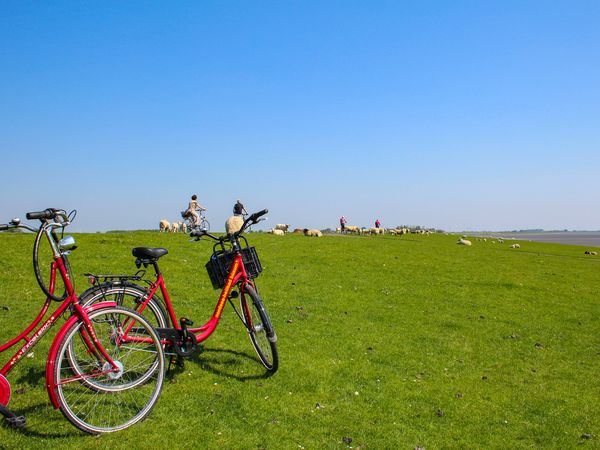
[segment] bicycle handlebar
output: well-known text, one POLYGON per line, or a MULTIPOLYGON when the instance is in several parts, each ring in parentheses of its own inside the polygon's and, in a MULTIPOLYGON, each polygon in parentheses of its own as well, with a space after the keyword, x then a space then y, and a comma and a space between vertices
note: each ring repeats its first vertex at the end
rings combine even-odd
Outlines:
POLYGON ((206 236, 212 238, 213 240, 222 242, 231 237, 235 238, 241 235, 248 226, 258 223, 258 219, 268 213, 268 209, 264 209, 249 216, 244 222, 240 230, 227 236, 218 237, 214 236, 209 233, 204 229, 193 229, 190 233, 190 237, 200 238, 206 236))
POLYGON ((38 211, 30 212, 26 213, 26 218, 29 220, 36 220, 34 219, 45 220, 53 219, 57 216, 58 210, 54 208, 47 208, 46 210, 42 211, 38 211))

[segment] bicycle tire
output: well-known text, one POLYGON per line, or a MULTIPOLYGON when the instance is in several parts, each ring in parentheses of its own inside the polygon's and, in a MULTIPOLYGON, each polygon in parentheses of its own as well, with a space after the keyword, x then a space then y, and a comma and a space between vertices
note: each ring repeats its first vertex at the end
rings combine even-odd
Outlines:
POLYGON ((200 228, 204 229, 208 231, 210 231, 210 224, 208 220, 204 219, 202 219, 200 223, 200 228))
MULTIPOLYGON (((43 278, 39 263, 39 247, 41 239, 45 234, 41 228, 36 235, 33 250, 33 267, 37 282, 43 293, 48 297, 56 301, 62 301, 67 298, 68 294, 66 286, 61 296, 51 293, 43 278)), ((71 281, 73 278, 71 268, 67 257, 63 255, 62 258, 64 264, 67 271, 67 275, 71 281)), ((63 284, 61 276, 59 272, 56 277, 56 280, 61 280, 60 284, 63 284)))
MULTIPOLYGON (((107 282, 93 286, 80 295, 79 300, 83 307, 87 308, 97 303, 108 301, 114 301, 118 305, 126 307, 138 312, 141 304, 148 294, 148 290, 144 287, 132 283, 112 282, 107 282)), ((170 325, 170 319, 159 296, 156 292, 144 310, 141 314, 148 320, 154 328, 168 328, 170 325)))
POLYGON ((159 338, 152 325, 139 314, 129 309, 117 306, 101 308, 88 314, 95 330, 97 339, 121 370, 116 373, 109 371, 108 362, 99 361, 77 337, 85 326, 82 320, 75 321, 64 334, 57 350, 52 382, 54 387, 59 408, 63 415, 76 427, 90 434, 98 434, 118 431, 129 427, 146 418, 158 400, 164 382, 165 366, 165 355, 159 338), (128 320, 135 320, 137 329, 143 330, 143 336, 151 339, 151 343, 133 342, 120 343, 115 337, 122 331, 122 323, 128 320), (84 373, 74 376, 75 371, 67 354, 69 349, 77 351, 79 368, 86 368, 84 373))
POLYGON ((278 369, 279 359, 276 342, 277 338, 270 319, 259 294, 253 286, 247 285, 241 290, 240 301, 240 307, 244 324, 247 330, 251 343, 261 362, 268 371, 273 373, 278 369), (249 303, 245 294, 252 300, 249 303))

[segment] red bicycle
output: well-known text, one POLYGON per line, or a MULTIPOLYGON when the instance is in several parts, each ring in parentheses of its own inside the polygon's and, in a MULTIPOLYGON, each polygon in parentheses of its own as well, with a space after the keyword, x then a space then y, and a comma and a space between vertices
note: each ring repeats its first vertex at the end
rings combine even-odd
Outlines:
POLYGON ((41 225, 37 230, 14 219, 8 224, 0 224, 0 231, 17 228, 36 232, 33 254, 34 271, 39 285, 47 299, 33 322, 17 336, 0 347, 0 354, 24 340, 24 344, 0 370, 0 411, 11 427, 20 428, 25 426, 25 417, 16 414, 8 408, 11 395, 11 388, 6 376, 39 341, 44 334, 65 314, 71 313, 56 335, 49 351, 46 366, 46 387, 52 404, 74 425, 85 432, 96 434, 121 430, 139 422, 147 416, 158 399, 163 385, 165 360, 163 348, 158 335, 150 323, 138 313, 111 302, 102 302, 87 308, 83 307, 74 291, 68 257, 69 253, 76 248, 75 241, 71 236, 58 236, 57 230, 62 230, 73 221, 76 212, 67 215, 65 211, 50 208, 43 211, 27 213, 27 219, 40 219, 41 225), (52 256, 48 271, 40 266, 41 242, 44 236, 48 239, 52 256), (56 310, 42 323, 53 300, 60 303, 56 310), (136 323, 136 330, 129 330, 129 336, 123 336, 128 323, 136 323))
POLYGON ((251 342, 261 362, 270 373, 274 373, 278 367, 277 337, 271 321, 253 280, 261 273, 262 268, 254 247, 249 247, 246 239, 242 234, 250 226, 259 222, 261 217, 267 213, 266 209, 247 217, 239 231, 220 237, 213 236, 204 229, 195 229, 189 234, 197 241, 205 237, 214 239, 213 254, 206 266, 214 288, 221 291, 212 316, 205 324, 199 327, 193 327, 193 322, 185 317, 177 319, 163 276, 158 265, 158 260, 169 252, 165 248, 135 247, 132 252, 138 268, 152 265, 157 279, 148 282, 148 287, 136 285, 132 282, 141 280, 143 276, 111 275, 97 275, 87 274, 91 279, 93 286, 81 296, 83 304, 89 306, 108 299, 127 306, 145 315, 154 326, 166 348, 166 354, 179 359, 191 356, 197 349, 197 344, 207 339, 216 329, 226 302, 230 303, 245 326, 251 342), (240 307, 239 312, 231 300, 238 298, 240 307))

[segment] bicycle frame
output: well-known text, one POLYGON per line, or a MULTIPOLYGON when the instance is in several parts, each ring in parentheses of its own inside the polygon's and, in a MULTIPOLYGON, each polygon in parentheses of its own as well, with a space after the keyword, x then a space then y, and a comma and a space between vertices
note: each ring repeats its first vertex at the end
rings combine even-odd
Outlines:
MULTIPOLYGON (((66 298, 42 325, 29 337, 30 332, 35 329, 46 315, 52 300, 47 298, 38 314, 31 324, 17 336, 0 347, 0 354, 22 341, 26 341, 9 361, 0 369, 0 375, 5 377, 16 365, 22 359, 24 355, 34 347, 44 335, 66 311, 71 306, 73 311, 75 320, 81 319, 84 323, 87 334, 82 333, 82 337, 91 352, 97 355, 101 355, 112 367, 107 373, 120 370, 115 363, 99 343, 92 325, 89 319, 87 311, 80 305, 72 284, 69 279, 63 260, 56 256, 51 265, 51 279, 49 288, 53 292, 55 288, 57 270, 61 275, 68 294, 66 298)), ((58 407, 55 396, 50 390, 55 387, 50 380, 52 371, 54 367, 55 359, 49 356, 46 372, 47 376, 47 387, 54 406, 58 407)), ((116 302, 104 302, 93 306, 95 311, 99 307, 116 306, 116 302)), ((55 339, 54 347, 58 339, 55 339)), ((64 324, 61 330, 65 328, 64 324)))
MULTIPOLYGON (((191 327, 186 329, 195 335, 196 342, 199 343, 209 338, 216 328, 221 317, 225 304, 229 298, 234 286, 238 284, 241 279, 241 289, 248 284, 253 285, 252 281, 249 278, 244 266, 241 254, 237 253, 235 256, 225 284, 222 290, 211 317, 205 324, 199 327, 191 327)), ((158 273, 156 281, 151 283, 148 294, 145 299, 140 305, 138 312, 142 313, 157 291, 160 290, 170 319, 175 329, 181 331, 182 328, 177 318, 168 293, 162 273, 158 273)), ((126 335, 130 331, 134 324, 130 324, 126 330, 126 335)), ((161 339, 161 343, 165 344, 169 343, 169 339, 161 339)), ((129 339, 141 340, 145 341, 145 338, 131 338, 129 339)))
MULTIPOLYGON (((73 314, 61 328, 57 334, 49 352, 46 367, 46 386, 51 402, 55 408, 60 408, 56 392, 57 385, 53 377, 56 361, 56 356, 60 343, 61 338, 76 321, 81 320, 84 325, 80 332, 83 341, 91 355, 110 364, 103 372, 98 371, 97 376, 120 371, 119 367, 99 342, 92 324, 87 313, 105 307, 116 306, 116 302, 105 302, 99 303, 90 308, 84 309, 81 305, 71 282, 63 256, 55 242, 54 225, 42 225, 38 233, 44 232, 49 241, 53 254, 53 260, 50 267, 50 280, 47 292, 53 296, 56 286, 57 273, 60 275, 66 289, 66 297, 44 322, 43 320, 47 315, 52 298, 48 295, 38 314, 26 328, 14 338, 0 346, 0 354, 24 341, 24 343, 0 370, 0 408, 3 415, 12 414, 6 407, 10 400, 10 385, 6 377, 9 373, 39 341, 57 321, 61 317, 70 309, 73 314)), ((79 382, 84 376, 76 376, 62 382, 79 382)), ((20 222, 14 222, 13 226, 18 227, 20 222)), ((36 231, 27 226, 20 225, 32 231, 36 231)))

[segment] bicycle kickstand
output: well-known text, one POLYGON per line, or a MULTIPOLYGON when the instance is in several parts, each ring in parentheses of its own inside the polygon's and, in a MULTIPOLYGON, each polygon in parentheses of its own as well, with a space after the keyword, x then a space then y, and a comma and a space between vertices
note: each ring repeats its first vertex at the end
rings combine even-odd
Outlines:
POLYGON ((15 428, 22 428, 25 426, 26 420, 25 416, 17 416, 4 405, 0 404, 0 413, 5 417, 6 421, 10 427, 15 428))

